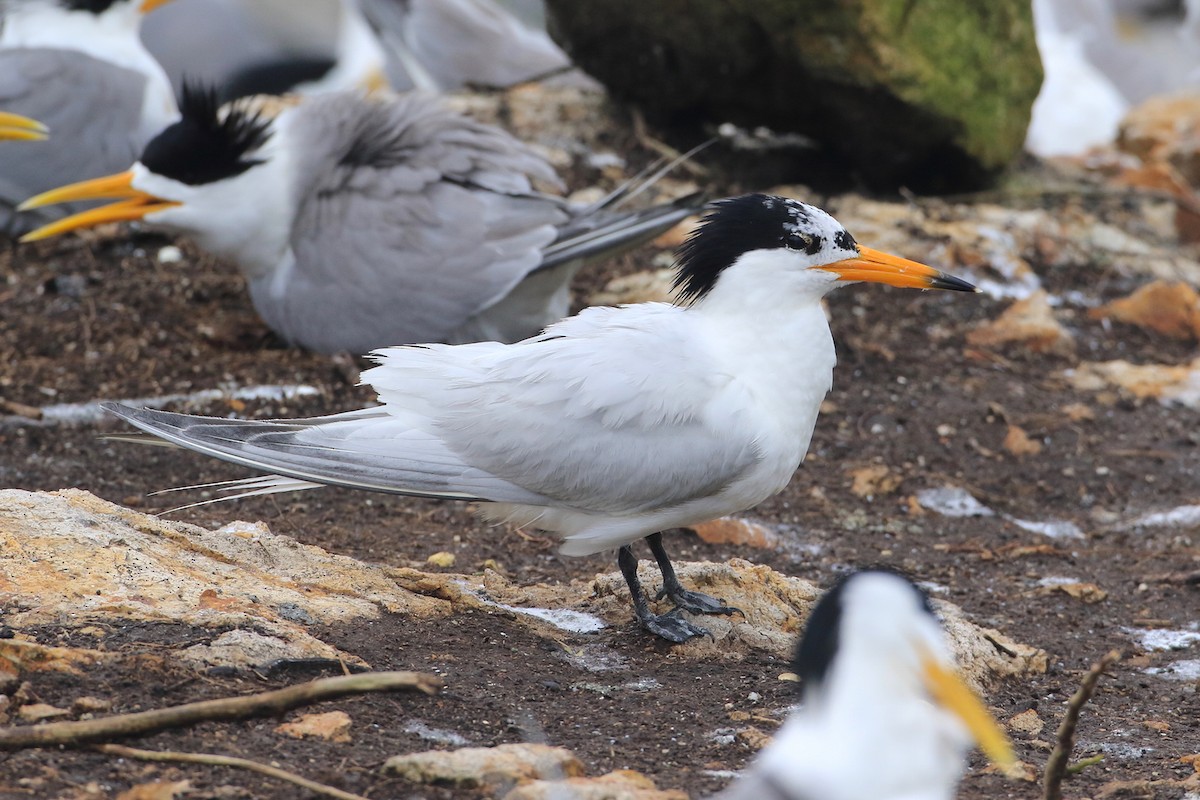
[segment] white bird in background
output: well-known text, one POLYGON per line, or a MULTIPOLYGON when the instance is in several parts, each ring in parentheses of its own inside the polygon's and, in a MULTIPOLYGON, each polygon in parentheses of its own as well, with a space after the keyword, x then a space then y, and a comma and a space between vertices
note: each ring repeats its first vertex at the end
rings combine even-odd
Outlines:
POLYGON ((142 38, 179 88, 186 79, 217 86, 219 96, 226 100, 249 94, 309 93, 390 86, 397 90, 455 91, 466 86, 504 87, 569 68, 570 60, 543 30, 518 18, 490 0, 280 0, 175 0, 167 9, 149 19, 142 38))
POLYGON ((1007 737, 974 693, 959 678, 945 635, 924 594, 905 578, 886 571, 864 571, 849 575, 825 594, 811 612, 795 658, 794 671, 802 681, 802 702, 746 773, 713 799, 723 800, 951 800, 964 768, 966 752, 976 743, 995 764, 1010 770, 1016 761, 1007 737))
POLYGON ((276 474, 233 484, 251 494, 338 485, 399 494, 480 502, 487 517, 554 532, 566 555, 585 555, 616 548, 641 626, 674 642, 707 633, 674 611, 656 617, 640 588, 631 543, 646 537, 664 575, 664 592, 679 608, 698 613, 730 613, 736 609, 680 586, 663 547, 660 532, 745 510, 785 488, 807 450, 822 399, 831 385, 836 352, 820 298, 848 282, 870 281, 905 287, 973 291, 972 285, 926 266, 861 247, 836 220, 818 208, 791 199, 755 194, 717 202, 680 250, 677 283, 683 304, 649 303, 612 308, 595 306, 549 327, 544 334, 513 344, 428 345, 388 348, 374 353, 380 365, 363 373, 362 381, 376 389, 381 406, 312 419, 262 422, 189 416, 111 404, 106 408, 150 434, 185 448, 276 474))
POLYGON ((29 196, 62 184, 100 175, 128 166, 152 136, 178 118, 174 95, 164 72, 141 44, 138 35, 142 17, 168 0, 0 0, 0 108, 42 121, 55 135, 35 152, 17 142, 0 143, 0 231, 21 232, 85 206, 56 209, 32 215, 16 215, 15 206, 29 196))
POLYGON ((292 344, 321 352, 363 353, 382 346, 422 342, 514 341, 531 335, 568 313, 570 279, 584 263, 610 256, 661 233, 694 211, 694 197, 638 211, 617 208, 641 187, 629 187, 592 206, 580 207, 534 189, 533 181, 559 185, 555 171, 542 157, 501 129, 465 117, 432 96, 416 93, 401 96, 330 93, 308 98, 265 120, 244 100, 219 111, 211 93, 188 88, 181 99, 183 118, 151 141, 130 171, 48 192, 27 201, 22 208, 83 199, 122 198, 119 202, 76 215, 27 234, 26 242, 105 221, 142 219, 159 227, 191 235, 204 249, 237 262, 247 280, 253 303, 267 325, 292 344))
POLYGON ((22 115, 4 112, 0 111, 0 140, 21 141, 44 141, 48 136, 49 130, 44 124, 22 115))

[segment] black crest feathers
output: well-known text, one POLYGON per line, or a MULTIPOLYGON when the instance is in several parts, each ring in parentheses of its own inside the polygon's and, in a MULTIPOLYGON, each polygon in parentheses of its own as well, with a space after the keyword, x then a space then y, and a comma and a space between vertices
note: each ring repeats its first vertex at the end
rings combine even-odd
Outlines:
POLYGON ((70 11, 77 11, 88 12, 97 15, 101 14, 108 10, 116 0, 63 0, 63 6, 70 11))
POLYGON ((262 161, 245 158, 246 154, 260 147, 269 137, 270 121, 261 119, 259 115, 235 104, 222 116, 215 89, 184 81, 180 100, 181 119, 158 134, 144 148, 140 161, 152 172, 190 185, 206 184, 237 175, 262 161))
MULTIPOLYGON (((894 575, 912 583, 906 576, 886 568, 875 568, 853 573, 843 577, 821 597, 809 616, 804 633, 796 651, 792 669, 802 682, 802 691, 806 694, 820 685, 827 675, 838 650, 846 585, 857 576, 872 573, 885 573, 894 575)), ((927 595, 913 585, 913 589, 920 595, 923 610, 935 617, 927 595)))
MULTIPOLYGON (((678 273, 674 282, 680 298, 685 301, 700 299, 712 289, 722 271, 733 264, 744 253, 761 249, 786 248, 816 254, 825 244, 824 238, 813 224, 813 207, 792 199, 762 194, 749 194, 715 202, 696 229, 677 251, 678 273)), ((839 231, 837 245, 853 249, 854 242, 847 232, 839 231)))

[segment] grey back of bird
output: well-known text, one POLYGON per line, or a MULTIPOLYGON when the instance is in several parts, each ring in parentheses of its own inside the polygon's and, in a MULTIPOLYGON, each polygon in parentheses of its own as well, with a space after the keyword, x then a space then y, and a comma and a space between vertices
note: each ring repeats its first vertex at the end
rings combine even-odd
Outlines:
POLYGON ((542 250, 554 242, 570 214, 562 199, 533 190, 533 179, 556 185, 559 179, 546 161, 507 133, 451 111, 431 96, 415 93, 376 102, 353 93, 335 93, 310 98, 293 119, 298 174, 294 190, 298 205, 291 233, 291 263, 284 281, 278 270, 248 280, 255 306, 268 324, 292 342, 317 351, 359 353, 397 343, 522 338, 566 312, 566 278, 547 275, 544 290, 531 298, 517 292, 512 313, 494 308, 542 263, 542 250))
POLYGON ((0 108, 37 119, 49 127, 49 139, 37 142, 17 141, 0 142, 0 232, 16 235, 95 203, 61 205, 18 214, 14 207, 32 195, 76 181, 106 175, 127 168, 137 157, 144 143, 144 133, 140 130, 145 80, 140 73, 74 51, 45 48, 17 48, 0 50, 0 108))

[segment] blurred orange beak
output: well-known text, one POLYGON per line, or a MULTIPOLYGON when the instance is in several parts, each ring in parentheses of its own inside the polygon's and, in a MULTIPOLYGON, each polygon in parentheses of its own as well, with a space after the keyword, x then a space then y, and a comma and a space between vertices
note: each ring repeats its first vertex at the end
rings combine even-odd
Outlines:
POLYGON ((138 10, 143 14, 147 14, 159 7, 171 1, 169 0, 143 0, 138 10))
POLYGON ((67 202, 103 199, 120 199, 117 202, 81 212, 41 227, 21 237, 20 241, 24 243, 41 240, 74 230, 109 222, 139 220, 151 213, 182 205, 177 202, 164 200, 132 187, 133 172, 128 172, 76 183, 40 194, 23 202, 17 209, 21 211, 67 202))
POLYGON ((49 131, 44 125, 30 118, 12 113, 0 112, 0 140, 17 140, 38 141, 46 139, 49 131))
POLYGON ((850 281, 877 282, 899 287, 925 289, 937 289, 972 292, 979 291, 974 285, 920 263, 859 246, 859 257, 843 260, 815 268, 836 273, 841 280, 850 281))

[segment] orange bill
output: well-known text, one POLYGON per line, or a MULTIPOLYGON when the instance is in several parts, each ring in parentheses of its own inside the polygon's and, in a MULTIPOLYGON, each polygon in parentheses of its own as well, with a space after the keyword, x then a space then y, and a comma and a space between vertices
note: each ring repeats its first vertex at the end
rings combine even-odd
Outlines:
POLYGON ((922 661, 925 684, 934 702, 960 719, 971 735, 975 742, 991 762, 1010 774, 1014 772, 1017 760, 1007 736, 977 696, 952 669, 948 669, 929 656, 925 656, 922 661))
POLYGON ((143 0, 138 10, 143 14, 147 14, 159 7, 171 1, 169 0, 143 0))
POLYGON ((41 227, 21 237, 20 242, 30 242, 48 238, 77 229, 112 222, 142 219, 148 214, 180 205, 176 202, 166 201, 132 187, 133 172, 123 172, 118 174, 72 184, 40 194, 23 202, 17 209, 21 211, 62 203, 103 199, 116 199, 120 201, 75 214, 41 227))
POLYGON ((837 274, 844 281, 877 282, 899 287, 926 289, 940 289, 958 291, 977 292, 978 288, 967 282, 920 263, 891 255, 865 247, 859 246, 859 257, 844 260, 821 266, 816 268, 837 274))
POLYGON ((5 112, 0 112, 0 140, 14 140, 39 141, 47 138, 48 128, 36 120, 17 114, 5 112))

